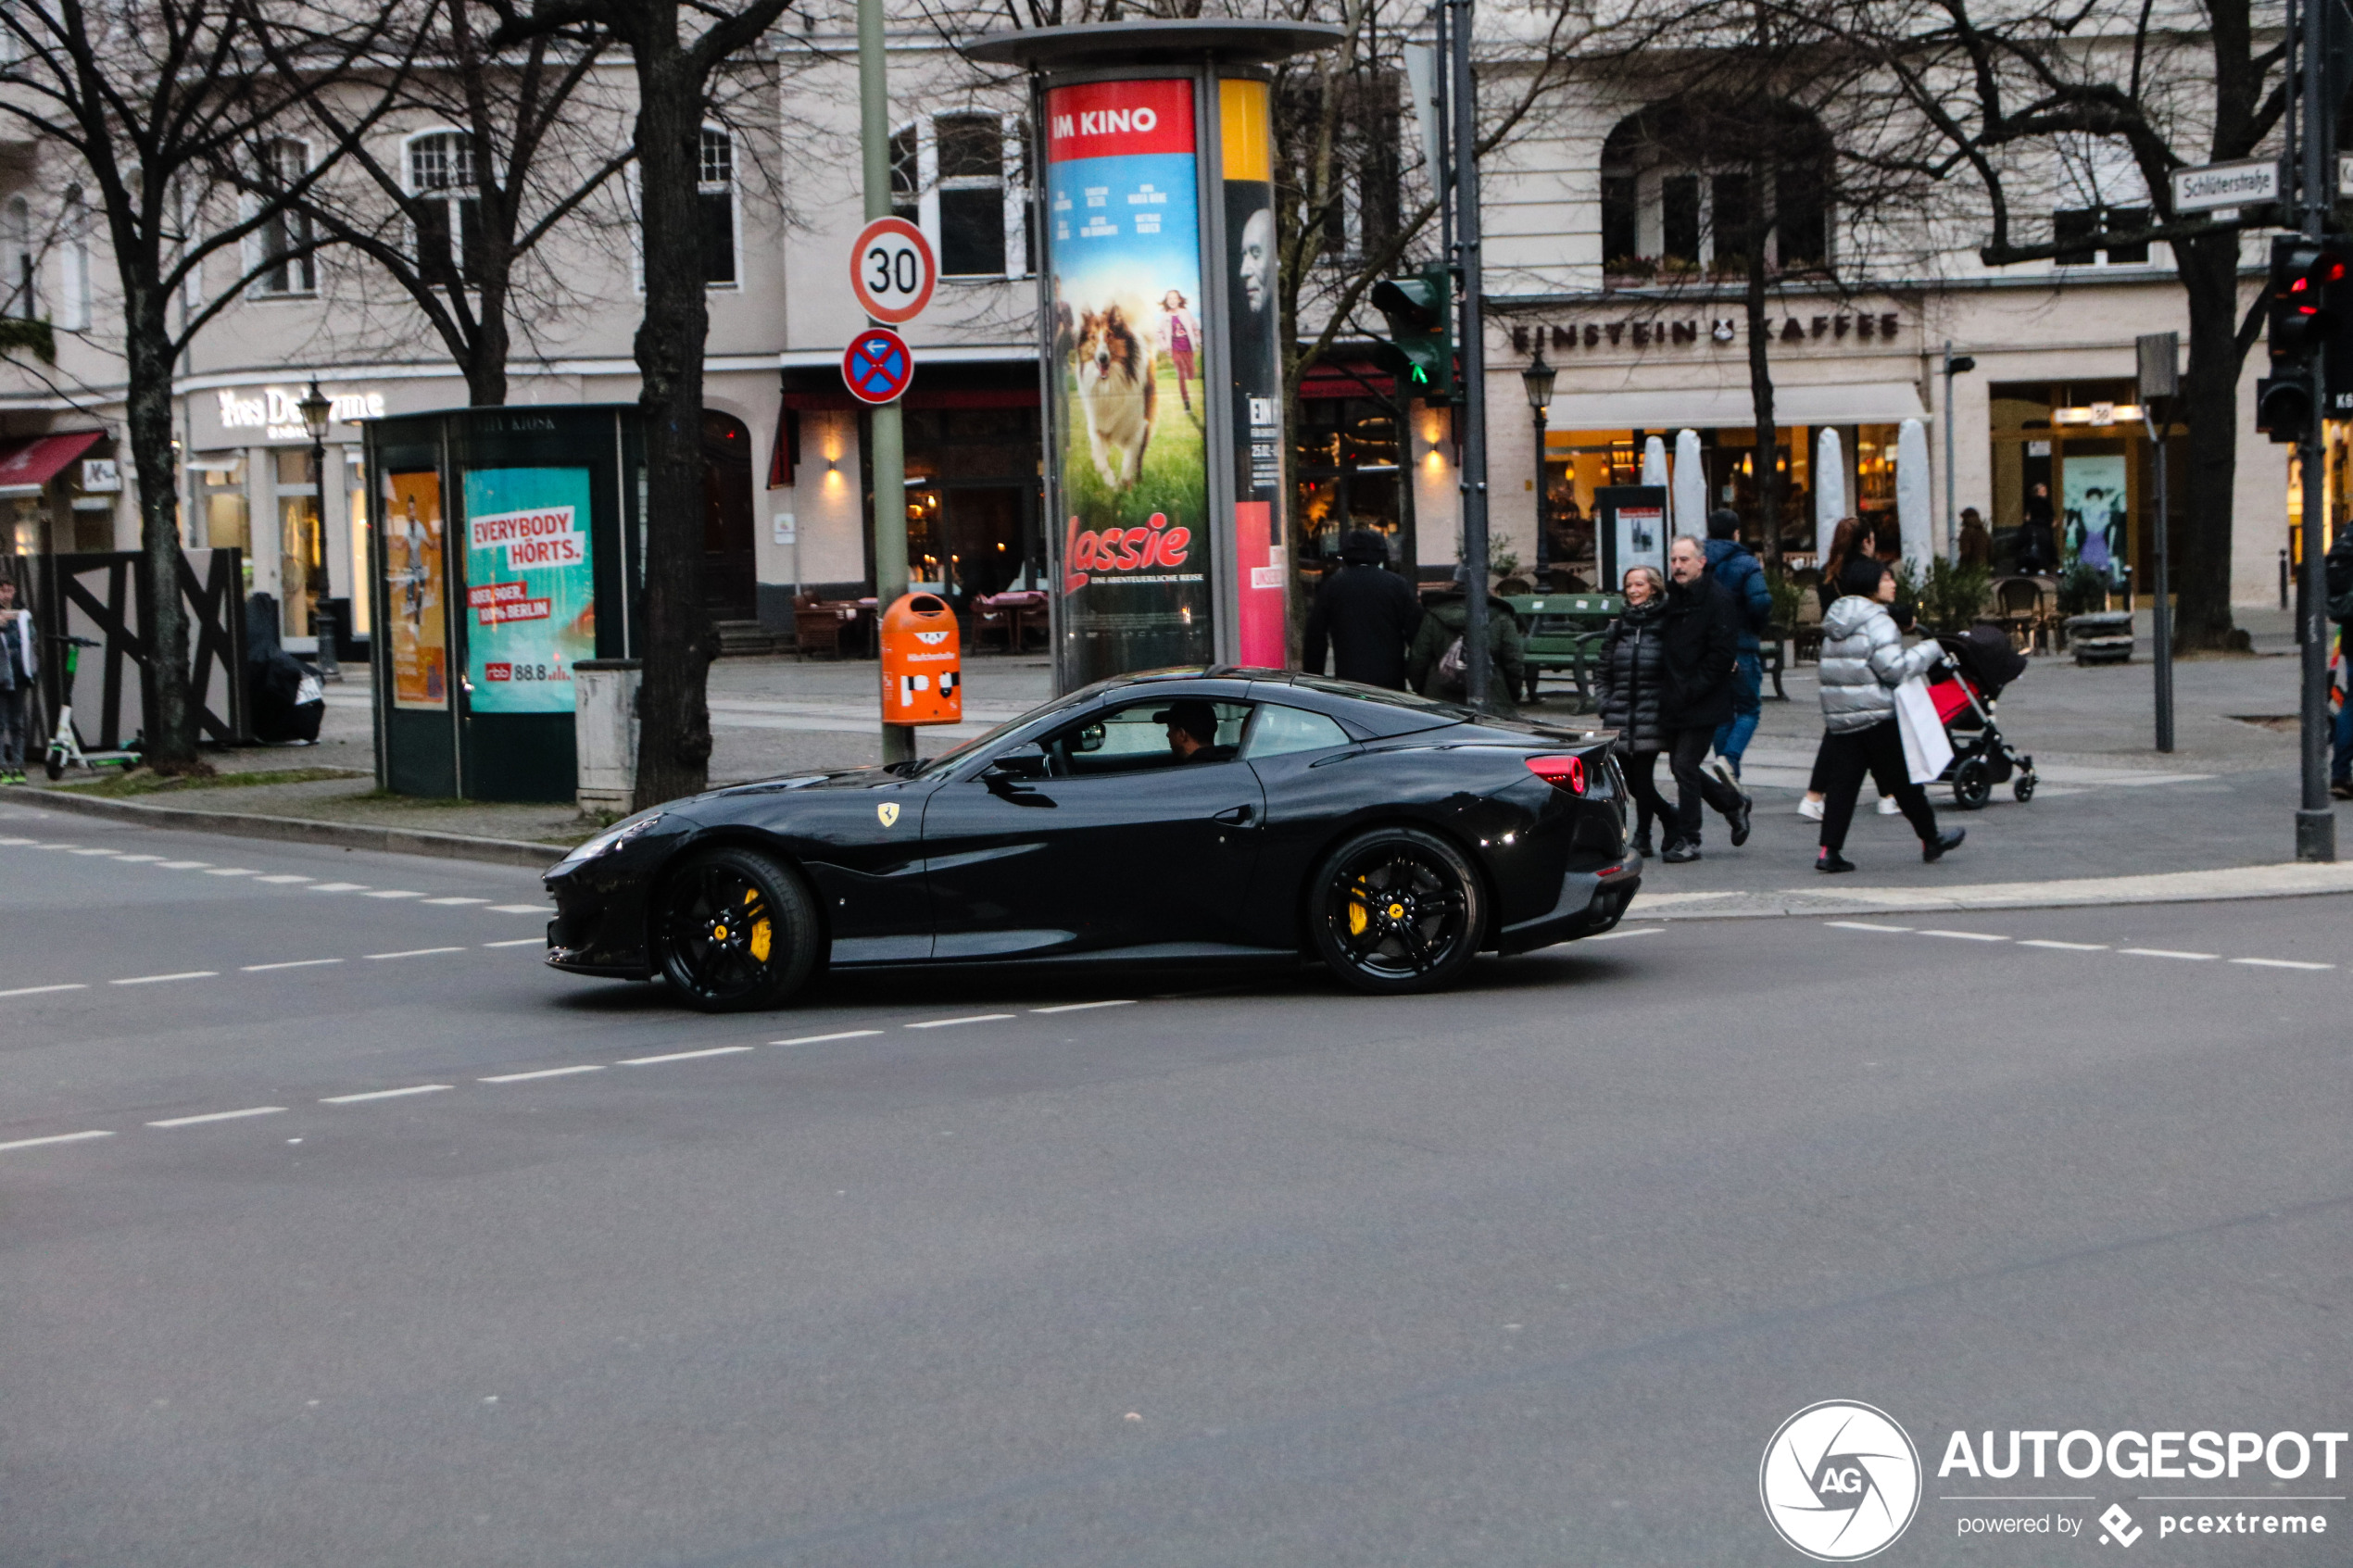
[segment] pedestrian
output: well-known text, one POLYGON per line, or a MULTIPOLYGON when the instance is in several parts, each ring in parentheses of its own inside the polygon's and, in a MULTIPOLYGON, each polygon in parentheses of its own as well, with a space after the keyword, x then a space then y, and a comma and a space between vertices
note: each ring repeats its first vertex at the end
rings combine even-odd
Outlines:
POLYGON ((1882 794, 1894 798, 1920 838, 1923 861, 1933 863, 1964 840, 1965 829, 1940 830, 1924 788, 1910 778, 1895 707, 1895 688, 1932 668, 1940 653, 1932 642, 1906 650, 1890 608, 1895 597, 1894 575, 1878 561, 1861 557, 1848 563, 1840 581, 1844 592, 1825 618, 1820 687, 1825 730, 1826 791, 1817 870, 1830 874, 1856 869, 1841 853, 1864 774, 1869 773, 1882 794))
POLYGON ((1684 863, 1701 859, 1702 803, 1726 816, 1733 847, 1743 845, 1749 836, 1751 805, 1747 797, 1725 778, 1702 767, 1718 727, 1732 717, 1742 613, 1728 592, 1707 575, 1705 543, 1693 535, 1678 536, 1670 549, 1664 643, 1667 695, 1662 712, 1664 736, 1678 790, 1677 809, 1661 859, 1668 863, 1684 863))
POLYGON ((1622 586, 1624 609, 1606 633, 1594 675, 1601 723, 1618 732, 1613 746, 1639 810, 1633 848, 1644 859, 1653 855, 1653 822, 1676 823, 1677 812, 1659 791, 1655 768, 1667 741, 1663 717, 1667 690, 1664 628, 1666 583, 1655 568, 1640 564, 1627 571, 1622 586))
MULTIPOLYGON (((1817 592, 1825 617, 1840 595, 1839 579, 1847 562, 1856 559, 1877 560, 1878 547, 1875 524, 1852 516, 1841 520, 1835 526, 1831 550, 1823 558, 1817 592)), ((1798 816, 1818 822, 1823 819, 1828 751, 1826 734, 1813 763, 1806 790, 1797 808, 1798 816)), ((1880 815, 1897 815, 1900 809, 1892 797, 1881 794, 1877 809, 1880 815)))
POLYGON ((2047 483, 2035 483, 2024 505, 2023 520, 2015 538, 2014 563, 2017 572, 2027 575, 2052 575, 2057 571, 2058 558, 2054 509, 2047 483))
POLYGON ((31 611, 16 608, 17 584, 11 576, 0 575, 0 784, 25 784, 25 759, 32 684, 38 670, 37 637, 31 611))
POLYGON ((1990 567, 1992 556, 1992 540, 1979 509, 1966 507, 1961 512, 1957 546, 1959 563, 1964 566, 1990 567))
POLYGON ((1198 320, 1188 309, 1189 301, 1181 292, 1171 288, 1162 301, 1162 346, 1173 361, 1183 408, 1190 411, 1189 384, 1196 375, 1196 359, 1201 335, 1198 320))
POLYGON ((1772 597, 1761 563, 1738 540, 1740 516, 1730 508, 1718 508, 1707 515, 1705 554, 1708 575, 1728 593, 1741 615, 1736 665, 1738 675, 1731 718, 1717 729, 1713 743, 1715 752, 1728 764, 1734 778, 1740 778, 1742 758, 1761 720, 1761 633, 1771 624, 1772 597))
POLYGON ((1344 680, 1399 691, 1406 686, 1406 654, 1425 614, 1418 597, 1403 577, 1385 569, 1386 546, 1379 533, 1368 529, 1354 529, 1343 535, 1340 550, 1340 565, 1327 575, 1317 588, 1304 628, 1303 664, 1310 672, 1323 674, 1328 647, 1337 677, 1344 680))
POLYGON ((2331 675, 2331 696, 2337 705, 2334 724, 2330 788, 2334 798, 2353 800, 2353 521, 2341 529, 2325 559, 2326 614, 2340 626, 2331 675))
MULTIPOLYGON (((1463 636, 1467 621, 1468 566, 1456 567, 1453 590, 1430 597, 1406 659, 1409 687, 1426 696, 1455 702, 1467 702, 1463 636)), ((1487 710, 1507 717, 1516 712, 1516 697, 1524 678, 1525 643, 1516 612, 1505 600, 1488 595, 1488 635, 1491 673, 1487 710)))

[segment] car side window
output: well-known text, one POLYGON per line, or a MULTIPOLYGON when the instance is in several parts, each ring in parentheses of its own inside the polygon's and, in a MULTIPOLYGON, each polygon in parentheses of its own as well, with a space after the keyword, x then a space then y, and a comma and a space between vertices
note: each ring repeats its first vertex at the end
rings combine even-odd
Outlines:
POLYGON ((1243 750, 1244 759, 1261 759, 1284 754, 1326 749, 1352 743, 1349 735, 1337 721, 1324 714, 1266 702, 1260 705, 1243 750))
MULTIPOLYGON (((1169 709, 1172 699, 1164 696, 1101 712, 1085 722, 1058 732, 1045 743, 1055 777, 1081 777, 1131 772, 1186 765, 1189 759, 1178 755, 1168 740, 1169 723, 1155 716, 1169 709)), ((1194 763, 1233 760, 1251 711, 1250 704, 1220 701, 1202 703, 1215 720, 1215 738, 1192 756, 1194 763)))

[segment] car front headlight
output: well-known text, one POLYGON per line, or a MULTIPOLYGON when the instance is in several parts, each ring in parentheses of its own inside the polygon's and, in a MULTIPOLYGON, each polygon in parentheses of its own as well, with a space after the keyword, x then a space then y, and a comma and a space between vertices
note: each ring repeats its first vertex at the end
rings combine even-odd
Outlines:
POLYGON ((586 861, 617 848, 639 837, 661 820, 662 812, 654 810, 629 818, 585 842, 569 852, 559 865, 572 865, 586 861))

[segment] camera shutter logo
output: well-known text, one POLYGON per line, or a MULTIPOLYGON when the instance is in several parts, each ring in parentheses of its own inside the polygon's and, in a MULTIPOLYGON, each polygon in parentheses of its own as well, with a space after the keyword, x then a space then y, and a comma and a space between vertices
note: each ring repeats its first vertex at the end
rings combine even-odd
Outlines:
POLYGON ((1768 1445, 1760 1469, 1760 1494, 1768 1520, 1786 1542, 1804 1555, 1820 1562, 1845 1562, 1871 1557, 1899 1538, 1915 1516, 1921 1492, 1921 1467, 1917 1449, 1903 1428, 1883 1411, 1857 1402, 1831 1400, 1806 1407, 1785 1421, 1768 1445))

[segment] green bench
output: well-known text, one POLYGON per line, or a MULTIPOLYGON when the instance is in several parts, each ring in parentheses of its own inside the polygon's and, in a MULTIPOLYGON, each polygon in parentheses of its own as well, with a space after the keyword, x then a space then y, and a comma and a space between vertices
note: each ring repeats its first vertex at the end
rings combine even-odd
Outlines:
POLYGON ((1548 593, 1506 597, 1520 620, 1526 651, 1526 701, 1536 701, 1539 678, 1545 671, 1567 671, 1574 681, 1579 699, 1589 712, 1594 700, 1591 675, 1608 627, 1623 609, 1623 599, 1616 595, 1548 593))

